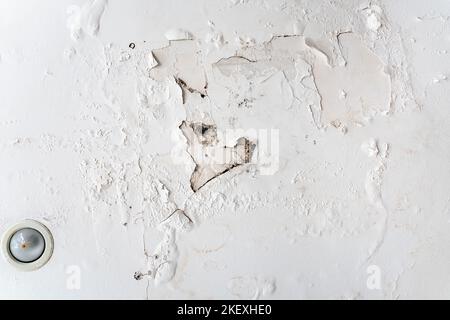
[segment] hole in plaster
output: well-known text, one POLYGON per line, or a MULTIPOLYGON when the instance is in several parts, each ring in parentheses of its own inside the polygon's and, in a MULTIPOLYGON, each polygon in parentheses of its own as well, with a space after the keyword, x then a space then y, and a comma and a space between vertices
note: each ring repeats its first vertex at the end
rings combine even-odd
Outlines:
POLYGON ((202 187, 210 181, 229 171, 234 168, 250 162, 256 145, 251 141, 244 137, 240 137, 233 146, 228 146, 223 144, 219 145, 216 125, 201 123, 183 121, 179 128, 187 140, 188 146, 187 150, 195 164, 195 168, 190 178, 191 188, 195 193, 202 187))

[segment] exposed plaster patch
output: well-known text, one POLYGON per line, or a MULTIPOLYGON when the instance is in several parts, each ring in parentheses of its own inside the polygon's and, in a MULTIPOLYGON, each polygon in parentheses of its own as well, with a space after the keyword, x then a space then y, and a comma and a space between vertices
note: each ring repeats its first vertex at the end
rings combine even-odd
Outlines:
POLYGON ((165 36, 167 40, 172 41, 188 40, 192 40, 193 39, 193 35, 189 32, 185 30, 177 28, 173 28, 175 29, 170 29, 165 32, 164 36, 165 36))
POLYGON ((199 60, 200 58, 196 52, 198 51, 196 43, 192 41, 178 41, 176 42, 172 42, 169 46, 159 49, 152 50, 152 54, 158 63, 159 64, 150 69, 150 76, 154 79, 160 81, 169 78, 174 78, 183 91, 183 102, 186 102, 186 90, 192 93, 197 92, 204 98, 207 94, 207 81, 205 71, 199 60))
POLYGON ((158 62, 154 56, 153 52, 149 52, 148 55, 148 65, 149 69, 153 69, 154 67, 158 66, 159 63, 158 62))
POLYGON ((200 123, 189 123, 184 120, 180 126, 180 129, 187 140, 188 146, 187 150, 195 163, 195 168, 190 180, 192 190, 196 192, 207 183, 212 180, 234 168, 243 164, 250 162, 255 145, 248 139, 243 137, 239 138, 233 147, 227 146, 217 140, 217 134, 216 127, 212 125, 208 125, 200 123))
MULTIPOLYGON (((184 104, 186 100, 186 96, 188 92, 191 93, 198 93, 202 99, 206 97, 206 93, 199 92, 199 91, 193 88, 189 87, 183 79, 179 78, 175 78, 175 82, 179 85, 183 93, 182 98, 184 104)), ((206 91, 207 88, 207 84, 205 84, 204 90, 206 91)))
POLYGON ((352 127, 364 125, 371 121, 374 116, 387 114, 390 108, 391 90, 391 83, 390 76, 385 73, 385 66, 371 51, 364 46, 359 37, 351 33, 339 34, 339 42, 342 48, 344 58, 346 62, 345 66, 339 66, 332 68, 320 63, 315 64, 313 70, 315 82, 320 93, 322 101, 321 105, 323 109, 321 118, 323 123, 327 124, 333 121, 338 121, 348 127, 352 127), (341 99, 341 92, 345 91, 345 99, 341 99))

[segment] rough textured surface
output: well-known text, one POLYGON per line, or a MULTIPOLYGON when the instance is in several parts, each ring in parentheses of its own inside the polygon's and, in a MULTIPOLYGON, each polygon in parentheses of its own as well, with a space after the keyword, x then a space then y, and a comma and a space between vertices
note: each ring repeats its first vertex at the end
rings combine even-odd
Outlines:
POLYGON ((0 233, 22 218, 33 218, 45 223, 55 235, 55 254, 47 266, 33 273, 19 273, 5 262, 0 261, 0 298, 117 298, 158 299, 188 298, 307 299, 314 298, 365 299, 450 298, 449 220, 450 216, 450 81, 450 6, 447 0, 419 1, 218 0, 120 1, 110 0, 4 1, 0 3, 0 233))

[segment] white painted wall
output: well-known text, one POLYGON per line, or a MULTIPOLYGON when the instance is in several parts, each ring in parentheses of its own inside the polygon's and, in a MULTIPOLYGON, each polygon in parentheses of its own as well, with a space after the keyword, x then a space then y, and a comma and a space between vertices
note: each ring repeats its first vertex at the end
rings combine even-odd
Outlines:
MULTIPOLYGON (((384 1, 170 0, 166 1, 0 0, 0 232, 26 217, 46 223, 55 237, 55 253, 47 265, 36 272, 22 273, 0 260, 0 298, 236 299, 243 298, 280 299, 367 299, 450 298, 449 220, 450 216, 450 3, 444 0, 384 1), (225 146, 232 147, 241 136, 256 144, 251 163, 240 165, 193 192, 189 183, 195 165, 189 153, 197 144, 189 144, 179 127, 183 121, 215 125, 218 134, 235 129, 253 130, 219 139, 206 152, 225 146), (260 132, 272 129, 279 134, 279 149, 273 149, 271 160, 279 160, 278 170, 270 171, 257 156, 265 141, 260 132), (176 83, 175 76, 182 79, 192 92, 176 83)), ((213 166, 205 175, 219 169, 213 166)))

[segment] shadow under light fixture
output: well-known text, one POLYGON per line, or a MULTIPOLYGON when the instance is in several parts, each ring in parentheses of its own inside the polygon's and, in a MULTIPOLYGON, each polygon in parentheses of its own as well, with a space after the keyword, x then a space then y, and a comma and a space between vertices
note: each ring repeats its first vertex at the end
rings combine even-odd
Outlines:
POLYGON ((16 268, 23 271, 32 271, 40 268, 48 262, 52 255, 54 245, 52 235, 48 228, 39 222, 34 220, 24 220, 7 230, 3 237, 1 246, 5 259, 16 268))

